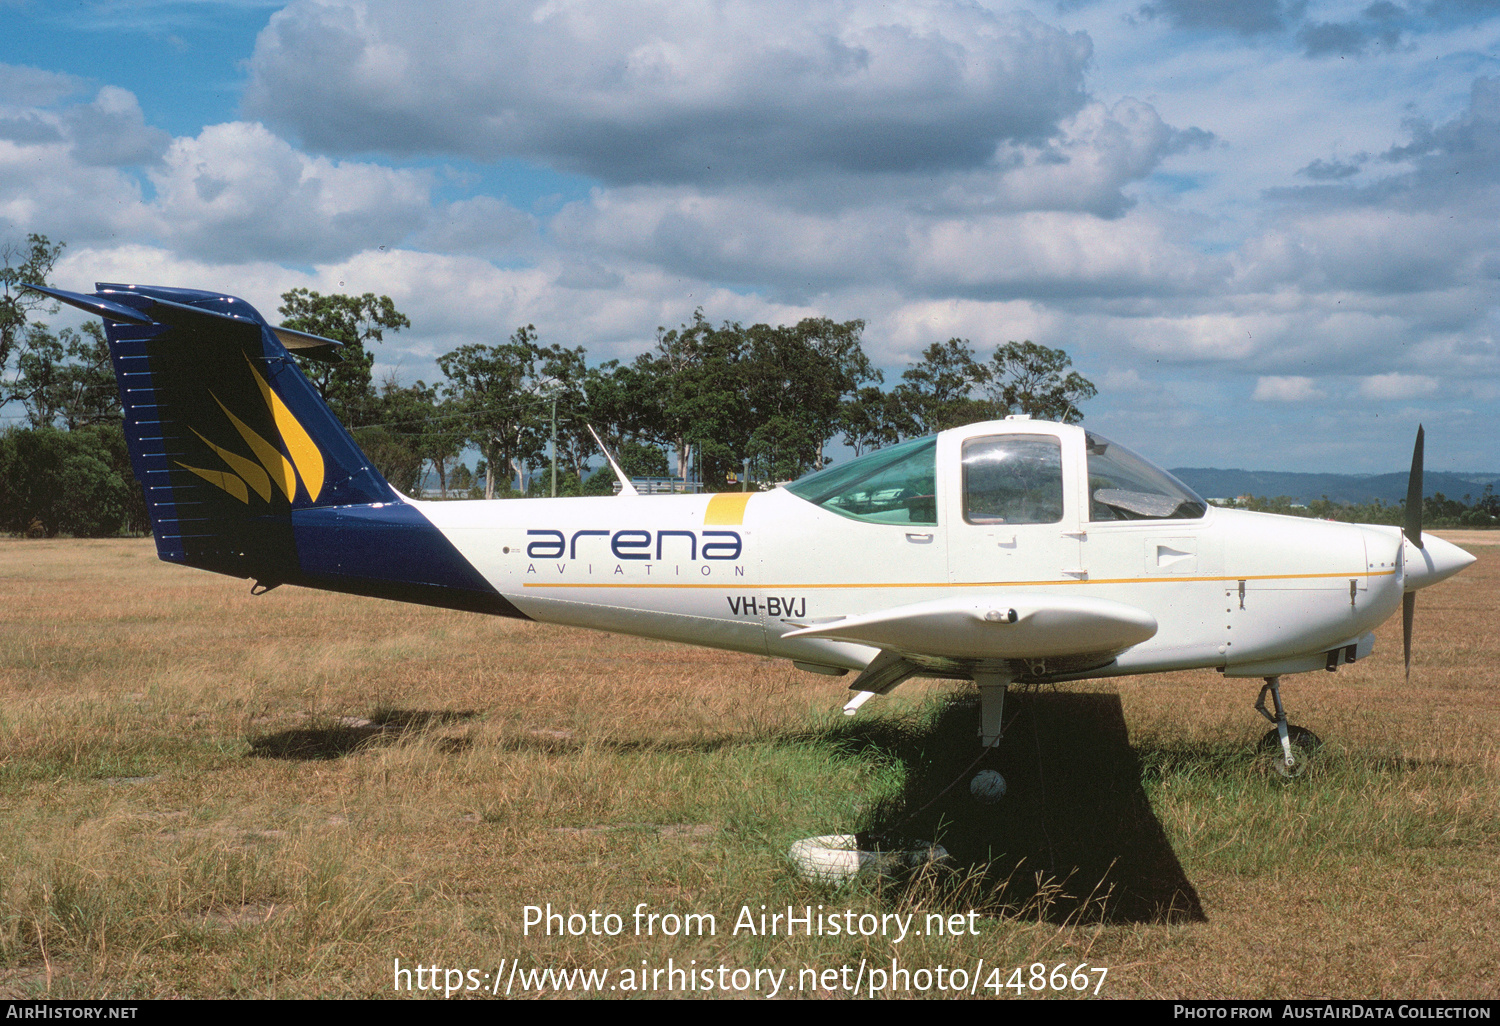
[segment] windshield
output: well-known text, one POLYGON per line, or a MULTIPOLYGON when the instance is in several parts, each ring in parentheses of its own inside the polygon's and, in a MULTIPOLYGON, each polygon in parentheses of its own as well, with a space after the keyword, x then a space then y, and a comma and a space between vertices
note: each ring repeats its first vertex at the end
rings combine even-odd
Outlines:
POLYGON ((1108 521, 1154 519, 1198 519, 1206 514, 1207 504, 1189 488, 1169 473, 1157 467, 1128 449, 1088 431, 1086 438, 1091 521, 1108 521))
POLYGON ((936 436, 929 436, 900 443, 809 475, 787 486, 788 491, 825 509, 853 519, 880 523, 936 525, 935 472, 936 436))

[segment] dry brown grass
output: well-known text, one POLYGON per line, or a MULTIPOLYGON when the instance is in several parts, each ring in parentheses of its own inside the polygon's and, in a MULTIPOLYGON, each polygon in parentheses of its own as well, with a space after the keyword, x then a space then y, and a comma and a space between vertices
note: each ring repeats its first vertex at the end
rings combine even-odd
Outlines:
MULTIPOLYGON (((1289 677, 1285 691, 1294 716, 1329 741, 1316 779, 1277 787, 1242 754, 1265 727, 1251 709, 1257 687, 1202 671, 1066 689, 1117 695, 1147 823, 1201 901, 1202 919, 1118 914, 1017 899, 971 861, 969 879, 830 894, 797 882, 782 856, 793 838, 866 826, 928 773, 933 750, 964 746, 973 728, 942 704, 966 689, 946 683, 908 685, 849 724, 836 714, 847 684, 751 657, 286 588, 252 599, 248 583, 158 563, 150 541, 0 541, 0 812, 0 996, 390 995, 393 960, 487 971, 517 955, 529 966, 622 968, 675 962, 790 970, 899 959, 907 967, 1080 963, 1111 967, 1102 993, 1112 996, 1496 997, 1500 868, 1500 694, 1496 682, 1500 547, 1478 547, 1475 567, 1420 597, 1412 684, 1402 681, 1398 620, 1383 629, 1375 657, 1337 673, 1289 677), (1011 913, 982 918, 978 938, 764 938, 727 935, 739 906, 821 904, 858 913, 1005 906, 1011 913), (628 913, 642 900, 656 911, 717 913, 721 932, 713 938, 521 937, 523 905, 628 913)), ((940 826, 959 840, 972 819, 1003 814, 959 802, 940 826)), ((1090 855, 1129 861, 1101 835, 1090 855)), ((1054 771, 1054 805, 1074 799, 1054 771)), ((1046 842, 1064 848, 1058 818, 1046 842)), ((1151 865, 1131 879, 1150 887, 1151 865)), ((1040 849, 1017 872, 1034 872, 1040 849)))

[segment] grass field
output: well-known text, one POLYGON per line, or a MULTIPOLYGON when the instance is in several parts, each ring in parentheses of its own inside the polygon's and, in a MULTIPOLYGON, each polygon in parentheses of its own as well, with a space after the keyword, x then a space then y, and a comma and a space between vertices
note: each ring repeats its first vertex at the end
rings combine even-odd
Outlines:
POLYGON ((1500 997, 1500 673, 1500 535, 1463 537, 1480 562, 1419 598, 1412 683, 1402 681, 1399 617, 1381 629, 1375 657, 1339 671, 1286 678, 1291 716, 1327 742, 1311 775, 1285 786, 1252 753, 1266 725, 1252 709, 1259 682, 1227 681, 1208 671, 1071 686, 1018 697, 999 762, 1013 793, 996 806, 974 804, 965 784, 939 795, 974 753, 975 699, 970 685, 915 682, 848 719, 837 714, 848 684, 770 660, 287 588, 251 598, 248 583, 159 563, 150 540, 0 542, 0 997, 392 996, 399 981, 426 998, 455 977, 395 970, 432 966, 468 972, 457 984, 520 994, 536 970, 609 972, 610 984, 661 996, 690 979, 655 970, 708 969, 712 993, 765 994, 782 971, 779 996, 838 997, 880 968, 895 993, 951 996, 960 968, 978 995, 1013 998, 1036 979, 1031 965, 1104 968, 1104 997, 1500 997), (784 857, 795 838, 852 831, 940 840, 956 864, 909 880, 832 892, 799 881, 784 857), (858 926, 860 915, 938 917, 958 935, 767 936, 733 928, 744 906, 756 917, 804 906, 858 926), (598 914, 599 936, 524 935, 527 905, 598 914), (661 935, 687 914, 715 915, 715 935, 661 935))

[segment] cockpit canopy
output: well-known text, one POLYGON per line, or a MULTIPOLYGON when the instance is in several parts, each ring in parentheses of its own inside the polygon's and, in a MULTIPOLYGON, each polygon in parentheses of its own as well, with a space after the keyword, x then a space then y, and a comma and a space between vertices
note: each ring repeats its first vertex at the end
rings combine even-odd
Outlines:
MULTIPOLYGON (((1086 472, 1089 501, 1086 516, 1090 522, 1137 520, 1194 520, 1206 515, 1207 503, 1180 481, 1128 449, 1093 432, 1061 426, 1057 432, 1036 429, 1051 426, 1027 424, 1027 430, 1004 430, 1008 425, 998 422, 963 439, 959 452, 962 516, 970 524, 1050 524, 1064 520, 1065 460, 1082 460, 1086 472), (1081 434, 1083 452, 1073 451, 1081 434)), ((787 487, 790 492, 829 511, 855 520, 889 524, 936 525, 938 435, 909 440, 805 476, 787 487)))
POLYGON ((1091 432, 1085 432, 1090 503, 1089 520, 1094 521, 1160 519, 1198 519, 1206 514, 1207 503, 1177 478, 1128 449, 1091 432))

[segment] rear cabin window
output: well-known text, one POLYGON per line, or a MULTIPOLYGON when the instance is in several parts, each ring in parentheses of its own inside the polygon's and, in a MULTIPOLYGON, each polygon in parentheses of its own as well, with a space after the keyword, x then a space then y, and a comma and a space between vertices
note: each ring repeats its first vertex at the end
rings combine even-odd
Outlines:
POLYGON ((962 453, 964 518, 970 524, 1043 524, 1060 522, 1063 516, 1062 459, 1060 441, 1053 436, 1027 434, 990 436, 969 439, 964 443, 962 453))

